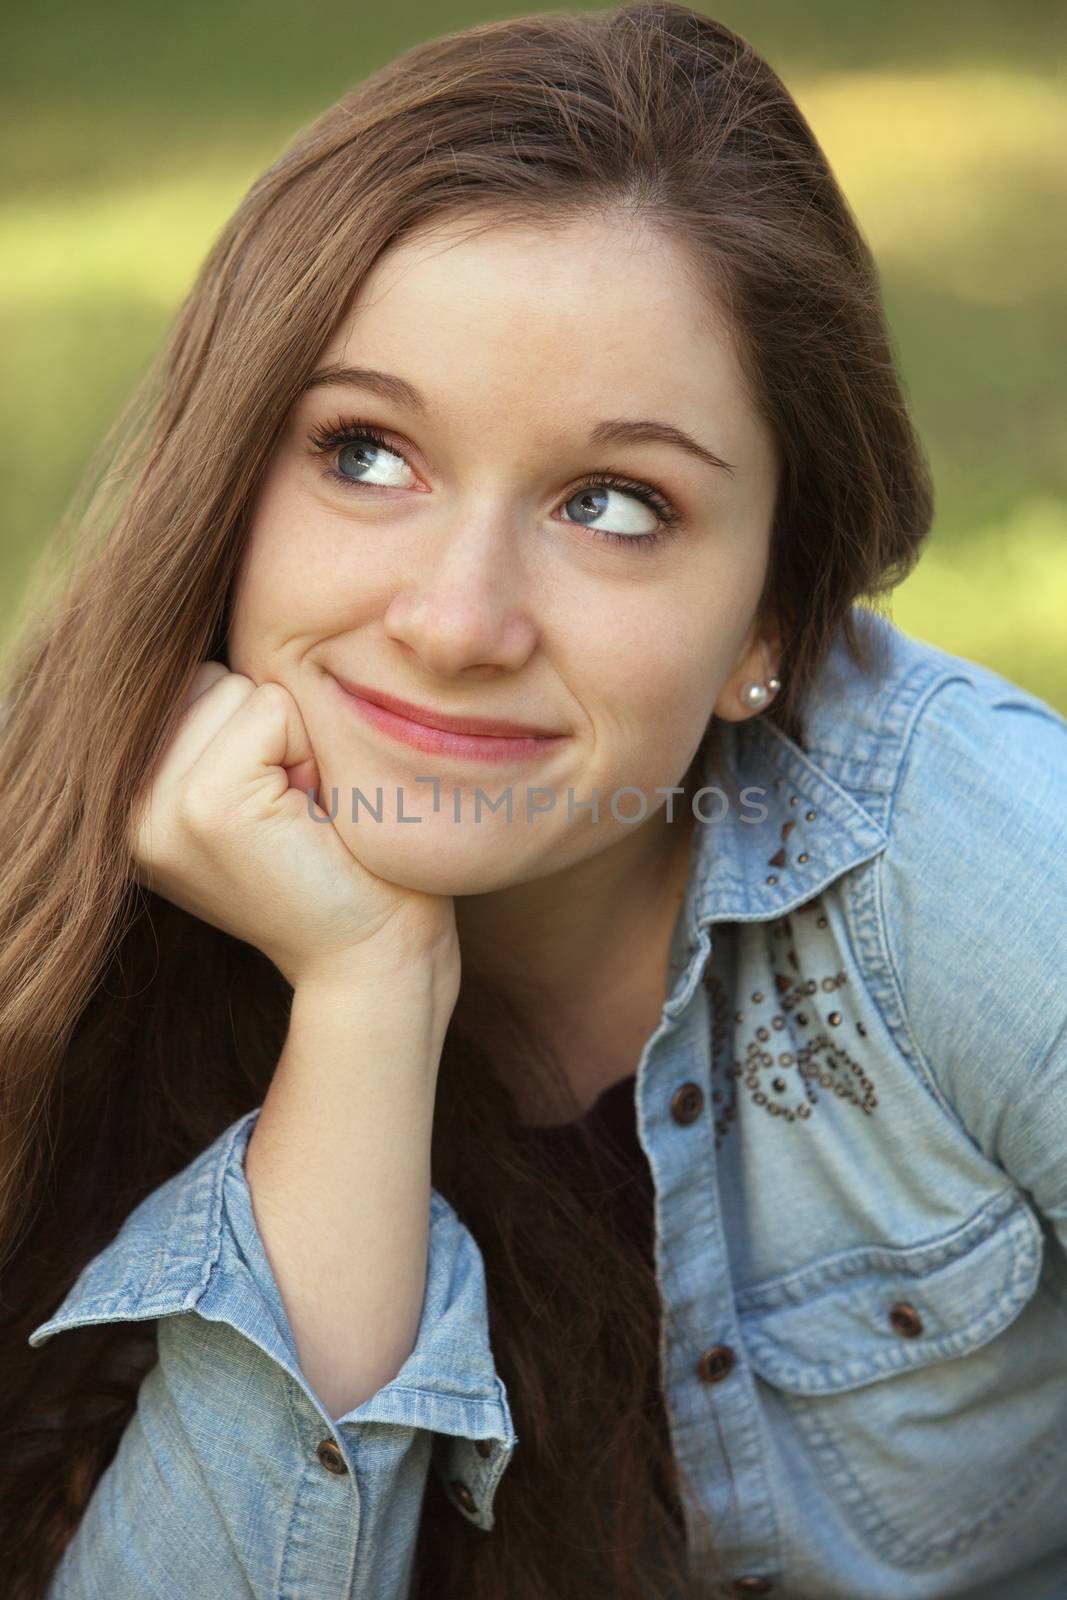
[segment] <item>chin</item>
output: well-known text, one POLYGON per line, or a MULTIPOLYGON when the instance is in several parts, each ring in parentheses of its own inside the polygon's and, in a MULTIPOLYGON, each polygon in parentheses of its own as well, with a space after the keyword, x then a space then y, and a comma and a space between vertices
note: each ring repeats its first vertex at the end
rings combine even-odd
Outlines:
POLYGON ((494 829, 468 822, 454 823, 441 817, 410 824, 378 823, 364 818, 356 825, 338 820, 334 825, 353 856, 372 873, 386 881, 417 892, 450 896, 484 894, 522 881, 537 874, 532 862, 526 872, 517 846, 521 839, 518 823, 494 829))

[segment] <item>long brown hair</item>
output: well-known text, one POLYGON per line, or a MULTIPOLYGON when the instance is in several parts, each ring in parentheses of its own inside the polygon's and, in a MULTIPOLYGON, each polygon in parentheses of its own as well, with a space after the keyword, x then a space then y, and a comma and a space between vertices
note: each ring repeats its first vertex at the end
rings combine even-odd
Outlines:
MULTIPOLYGON (((802 742, 805 698, 839 629, 858 664, 864 647, 850 615, 854 600, 875 604, 913 565, 933 518, 929 471, 906 410, 869 249, 808 125, 778 77, 753 48, 722 24, 671 0, 494 22, 419 44, 371 76, 321 115, 253 185, 214 243, 157 359, 103 444, 49 551, 61 580, 28 607, 5 670, 6 719, 0 737, 0 1272, 0 1568, 15 1600, 38 1600, 133 1412, 138 1384, 154 1358, 154 1323, 81 1328, 34 1351, 25 1342, 136 1205, 264 1096, 284 1041, 291 991, 264 956, 131 883, 125 837, 134 800, 173 726, 176 696, 197 662, 224 652, 231 592, 255 487, 305 379, 376 257, 413 230, 452 218, 557 224, 595 210, 620 211, 683 247, 696 281, 732 318, 752 399, 776 439, 782 469, 761 613, 779 624, 783 689, 767 714, 802 742)), ((656 1378, 661 1306, 647 1253, 547 1168, 538 1141, 525 1139, 494 1063, 505 1048, 537 1053, 536 1016, 523 1015, 509 1033, 507 1004, 466 972, 442 1057, 434 1128, 433 1179, 471 1229, 486 1259, 492 1344, 521 1441, 500 1488, 490 1535, 468 1526, 429 1476, 417 1551, 415 1594, 515 1600, 638 1600, 637 1551, 675 1529, 681 1486, 648 1387, 656 1378)))

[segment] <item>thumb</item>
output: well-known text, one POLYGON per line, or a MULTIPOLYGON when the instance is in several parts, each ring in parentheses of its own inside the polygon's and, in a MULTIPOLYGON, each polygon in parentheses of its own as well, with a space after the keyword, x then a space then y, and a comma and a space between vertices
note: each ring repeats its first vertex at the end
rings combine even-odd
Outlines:
POLYGON ((319 798, 320 775, 317 762, 313 756, 285 768, 290 788, 298 789, 305 793, 310 788, 313 792, 313 798, 318 804, 319 798))

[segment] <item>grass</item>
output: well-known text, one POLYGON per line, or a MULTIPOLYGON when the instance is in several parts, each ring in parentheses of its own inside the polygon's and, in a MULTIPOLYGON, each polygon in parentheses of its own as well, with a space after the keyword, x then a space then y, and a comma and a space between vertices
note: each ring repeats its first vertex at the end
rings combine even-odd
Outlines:
MULTIPOLYGON (((896 593, 893 615, 906 630, 991 666, 1067 713, 1067 452, 1067 273, 1067 85, 1048 67, 1058 49, 1049 12, 1035 1, 1014 7, 1009 39, 999 6, 858 8, 824 0, 801 7, 768 2, 732 5, 719 13, 767 55, 795 95, 825 149, 879 262, 897 357, 934 470, 938 507, 934 535, 917 571, 896 593)), ((32 566, 102 433, 164 333, 211 239, 246 188, 303 123, 381 61, 420 38, 506 12, 400 3, 382 14, 321 2, 296 11, 273 0, 247 5, 196 0, 175 13, 108 0, 89 11, 55 3, 23 9, 2 43, 8 116, 0 136, 0 333, 9 375, 0 397, 0 647, 11 632, 32 566)))

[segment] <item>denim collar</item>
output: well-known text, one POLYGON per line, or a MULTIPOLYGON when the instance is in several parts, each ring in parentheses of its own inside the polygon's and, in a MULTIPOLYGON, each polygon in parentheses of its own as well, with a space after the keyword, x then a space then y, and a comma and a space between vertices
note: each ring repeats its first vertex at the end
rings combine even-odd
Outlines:
POLYGON ((695 829, 690 886, 689 928, 692 934, 712 922, 772 920, 815 898, 831 881, 885 849, 889 837, 880 824, 804 750, 771 722, 731 725, 722 743, 729 776, 707 774, 705 781, 714 791, 700 803, 711 820, 695 829))
POLYGON ((700 800, 687 891, 685 924, 691 945, 701 943, 700 930, 717 921, 773 920, 808 902, 842 874, 876 856, 888 843, 888 810, 911 723, 930 687, 959 665, 939 651, 907 637, 880 615, 854 606, 853 621, 869 651, 867 666, 854 663, 839 632, 809 693, 803 715, 803 747, 766 716, 721 725, 718 755, 705 757, 702 782, 712 791, 700 800))

